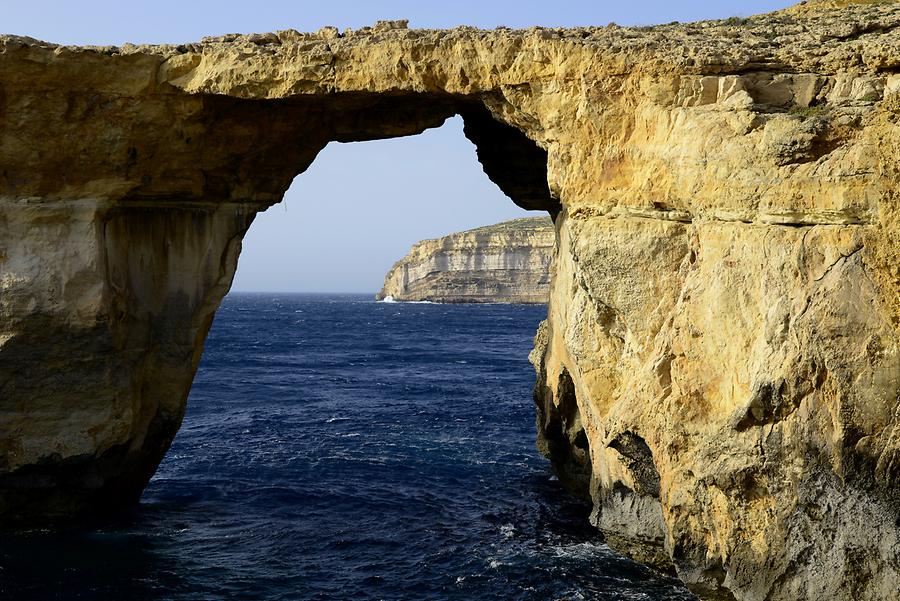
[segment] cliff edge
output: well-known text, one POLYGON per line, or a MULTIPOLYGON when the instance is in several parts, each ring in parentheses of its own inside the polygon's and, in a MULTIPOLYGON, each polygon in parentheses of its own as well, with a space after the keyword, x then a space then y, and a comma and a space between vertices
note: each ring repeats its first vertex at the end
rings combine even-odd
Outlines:
POLYGON ((383 288, 376 296, 377 301, 389 298, 396 301, 546 303, 549 297, 550 272, 555 246, 555 231, 549 217, 526 217, 448 235, 440 238, 421 241, 414 245, 409 253, 397 262, 386 275, 383 288))

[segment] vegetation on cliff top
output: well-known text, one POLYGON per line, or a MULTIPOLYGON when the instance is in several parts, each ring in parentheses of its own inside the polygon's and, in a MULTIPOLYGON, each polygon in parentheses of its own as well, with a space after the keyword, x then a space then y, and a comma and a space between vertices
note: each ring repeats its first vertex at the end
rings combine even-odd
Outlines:
POLYGON ((485 233, 498 233, 515 231, 536 230, 541 230, 547 228, 552 227, 552 221, 549 216, 543 216, 539 217, 531 217, 519 218, 455 233, 456 234, 485 233))

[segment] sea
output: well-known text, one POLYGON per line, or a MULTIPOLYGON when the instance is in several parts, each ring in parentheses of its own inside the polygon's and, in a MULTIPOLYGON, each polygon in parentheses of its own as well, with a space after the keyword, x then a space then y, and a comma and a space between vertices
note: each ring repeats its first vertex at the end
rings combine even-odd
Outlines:
POLYGON ((546 306, 499 304, 469 305, 376 302, 368 295, 229 294, 217 313, 190 396, 184 424, 138 506, 100 526, 4 535, 0 541, 0 599, 207 600, 607 600, 686 601, 694 598, 677 582, 612 552, 588 521, 590 506, 568 495, 536 449, 532 391, 535 375, 527 357, 546 306))

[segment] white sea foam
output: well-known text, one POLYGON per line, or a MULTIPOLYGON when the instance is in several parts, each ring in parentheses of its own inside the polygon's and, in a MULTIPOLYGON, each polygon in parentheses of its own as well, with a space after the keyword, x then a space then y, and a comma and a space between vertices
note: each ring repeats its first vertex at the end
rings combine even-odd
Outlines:
POLYGON ((399 301, 395 299, 390 295, 384 296, 384 298, 376 302, 387 303, 391 303, 414 304, 443 304, 432 301, 423 300, 419 301, 399 301))
POLYGON ((595 558, 599 555, 610 555, 611 551, 607 545, 603 543, 595 543, 583 542, 569 545, 558 545, 551 547, 556 557, 568 559, 591 559, 595 558))

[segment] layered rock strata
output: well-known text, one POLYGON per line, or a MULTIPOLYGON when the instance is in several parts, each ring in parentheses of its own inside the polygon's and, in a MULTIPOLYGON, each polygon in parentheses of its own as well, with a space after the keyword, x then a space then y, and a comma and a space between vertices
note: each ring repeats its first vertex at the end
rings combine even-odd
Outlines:
POLYGON ((409 253, 394 265, 386 276, 383 288, 376 296, 376 300, 417 301, 468 303, 504 302, 509 303, 546 303, 549 296, 550 270, 555 249, 555 231, 549 217, 537 218, 522 218, 452 234, 441 238, 421 241, 414 245, 409 253))
MULTIPOLYGON (((329 141, 353 141, 414 134, 461 113, 486 174, 519 205, 554 215, 559 247, 548 312, 534 354, 540 443, 569 485, 595 502, 594 521, 616 547, 673 570, 699 595, 747 600, 891 599, 900 586, 900 8, 895 3, 829 0, 750 19, 641 28, 415 31, 395 21, 357 31, 226 36, 178 46, 73 49, 21 37, 0 37, 0 513, 4 525, 105 510, 135 501, 179 426, 207 329, 233 275, 243 235, 257 212, 279 200, 290 183, 329 141)), ((310 218, 323 222, 338 209, 320 198, 310 218)))

